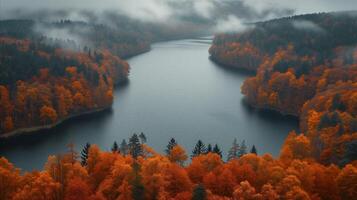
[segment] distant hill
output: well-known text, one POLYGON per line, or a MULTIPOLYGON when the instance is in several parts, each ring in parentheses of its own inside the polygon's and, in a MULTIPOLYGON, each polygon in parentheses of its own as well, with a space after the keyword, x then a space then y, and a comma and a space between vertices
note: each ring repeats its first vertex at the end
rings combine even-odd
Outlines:
MULTIPOLYGON (((260 65, 264 61, 264 57, 274 55, 279 49, 286 48, 290 45, 298 56, 304 56, 306 55, 314 59, 309 63, 305 63, 297 69, 299 74, 307 72, 309 66, 323 63, 334 55, 334 50, 338 47, 344 46, 349 46, 357 44, 357 11, 344 12, 326 13, 309 14, 289 17, 251 24, 245 32, 234 34, 224 34, 216 35, 210 50, 210 54, 213 60, 225 65, 237 68, 241 68, 253 71, 257 70, 260 65)), ((283 67, 287 63, 283 63, 277 66, 278 70, 283 71, 287 69, 283 67)))

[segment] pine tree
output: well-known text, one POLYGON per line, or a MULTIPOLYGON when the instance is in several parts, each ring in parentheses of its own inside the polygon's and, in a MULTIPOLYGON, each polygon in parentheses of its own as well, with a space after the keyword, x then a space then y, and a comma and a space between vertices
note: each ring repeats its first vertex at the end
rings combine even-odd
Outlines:
POLYGON ((116 141, 115 140, 111 149, 112 152, 115 153, 120 153, 119 148, 119 147, 116 141))
POLYGON ((228 152, 228 156, 227 160, 229 161, 230 160, 235 159, 239 157, 239 152, 240 148, 236 138, 235 138, 232 144, 232 146, 228 152))
POLYGON ((212 152, 218 154, 222 159, 222 153, 218 145, 216 143, 215 145, 212 152))
POLYGON ((132 198, 135 200, 144 200, 144 194, 145 190, 144 185, 143 185, 141 180, 142 178, 140 174, 140 165, 135 161, 134 160, 133 167, 133 179, 131 183, 132 187, 132 198))
POLYGON ((122 155, 127 155, 128 153, 128 145, 125 139, 123 139, 121 144, 120 147, 120 151, 122 155))
POLYGON ((206 153, 210 153, 214 150, 212 150, 212 145, 210 144, 208 144, 206 153))
POLYGON ((192 152, 192 157, 198 156, 202 154, 205 154, 207 151, 205 144, 200 140, 199 139, 195 146, 194 150, 192 152))
POLYGON ((202 184, 199 184, 199 185, 195 187, 193 191, 192 200, 206 200, 207 198, 207 194, 205 188, 202 184))
POLYGON ((142 156, 143 155, 143 151, 141 143, 140 143, 138 135, 134 133, 132 137, 129 140, 129 151, 133 158, 135 159, 139 156, 142 156))
POLYGON ((238 157, 241 157, 246 154, 247 154, 247 147, 245 143, 245 140, 243 140, 240 146, 238 155, 240 156, 238 157))
POLYGON ((141 144, 143 144, 147 142, 147 139, 144 133, 142 131, 141 134, 139 136, 141 144))
POLYGON ((177 144, 176 140, 173 138, 171 138, 165 150, 165 152, 168 156, 169 155, 171 151, 177 144))
POLYGON ((81 153, 81 162, 82 166, 86 166, 87 165, 87 161, 90 147, 90 143, 86 143, 86 144, 83 149, 81 153))
POLYGON ((257 151, 255 145, 253 145, 251 151, 249 152, 257 155, 257 151))

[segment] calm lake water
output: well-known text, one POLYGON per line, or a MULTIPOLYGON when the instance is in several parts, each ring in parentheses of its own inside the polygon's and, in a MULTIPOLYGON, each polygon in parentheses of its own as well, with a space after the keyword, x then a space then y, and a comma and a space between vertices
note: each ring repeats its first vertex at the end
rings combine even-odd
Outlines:
POLYGON ((225 157, 234 137, 240 141, 245 140, 249 148, 255 143, 259 154, 266 153, 271 153, 276 156, 288 132, 298 127, 297 119, 283 116, 270 112, 257 111, 244 104, 240 88, 243 82, 249 75, 238 71, 228 70, 217 65, 208 59, 208 50, 211 41, 207 38, 202 38, 158 43, 153 45, 150 52, 129 59, 131 70, 129 83, 116 89, 114 102, 112 110, 78 119, 71 120, 50 131, 46 131, 33 135, 23 136, 0 142, 0 155, 4 156, 17 166, 25 170, 42 169, 48 155, 66 152, 66 144, 74 142, 79 152, 86 142, 98 144, 103 150, 109 150, 114 141, 120 142, 134 133, 144 132, 148 139, 148 144, 158 151, 162 153, 168 141, 173 136, 190 154, 195 143, 200 139, 206 143, 218 144, 222 149, 225 157))

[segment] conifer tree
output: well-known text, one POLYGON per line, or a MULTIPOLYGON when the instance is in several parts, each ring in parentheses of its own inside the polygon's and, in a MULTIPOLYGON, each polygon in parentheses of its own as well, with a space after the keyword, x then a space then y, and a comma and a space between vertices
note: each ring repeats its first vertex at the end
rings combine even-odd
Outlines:
MULTIPOLYGON (((133 167, 133 179, 131 183, 132 187, 132 198, 135 200, 143 200, 145 199, 144 194, 145 190, 144 185, 143 185, 141 180, 142 178, 140 174, 140 164, 135 161, 134 160, 133 167)), ((135 133, 134 135, 136 135, 135 133)))
POLYGON ((135 160, 138 156, 142 156, 143 154, 142 144, 140 143, 138 135, 134 133, 132 137, 129 140, 129 152, 135 160))
POLYGON ((222 159, 222 153, 218 145, 216 143, 214 147, 213 146, 213 151, 211 152, 218 154, 222 159))
POLYGON ((205 153, 211 153, 213 151, 212 146, 211 144, 208 144, 207 148, 207 152, 205 153))
POLYGON ((143 144, 147 142, 147 139, 144 133, 142 131, 139 136, 141 144, 143 144))
POLYGON ((250 153, 257 154, 257 151, 255 145, 253 145, 251 150, 250 153))
POLYGON ((176 140, 173 138, 171 138, 165 150, 165 152, 168 156, 169 155, 171 151, 177 144, 176 140))
POLYGON ((83 149, 81 153, 81 162, 82 166, 86 166, 87 165, 87 161, 89 152, 90 145, 91 147, 90 143, 86 143, 86 144, 83 149))
POLYGON ((112 152, 115 153, 119 153, 120 152, 119 147, 116 141, 115 140, 111 149, 112 152))
POLYGON ((199 139, 195 146, 194 150, 192 152, 192 157, 198 156, 202 154, 205 154, 207 151, 207 149, 204 143, 200 140, 199 139))

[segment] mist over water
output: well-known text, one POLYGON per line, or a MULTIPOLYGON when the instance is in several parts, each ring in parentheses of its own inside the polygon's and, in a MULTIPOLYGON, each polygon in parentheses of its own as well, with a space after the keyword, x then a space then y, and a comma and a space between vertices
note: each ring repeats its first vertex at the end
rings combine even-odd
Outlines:
POLYGON ((218 144, 223 151, 225 160, 229 148, 235 137, 240 141, 245 140, 249 149, 254 144, 257 148, 259 154, 270 153, 277 157, 280 148, 289 131, 298 129, 298 122, 296 118, 284 117, 276 113, 257 111, 244 104, 240 87, 249 74, 238 71, 229 70, 221 67, 209 60, 208 50, 211 40, 207 38, 200 38, 158 43, 153 45, 150 52, 129 59, 131 70, 128 84, 117 88, 115 94, 115 98, 112 110, 72 120, 52 130, 32 135, 17 137, 0 144, 0 155, 4 156, 17 166, 25 170, 42 169, 48 155, 66 152, 66 145, 72 142, 76 144, 76 148, 79 152, 86 142, 97 144, 104 150, 109 150, 114 141, 120 143, 122 139, 127 139, 131 134, 144 132, 148 139, 148 144, 159 152, 163 152, 170 138, 174 137, 186 150, 189 155, 198 139, 200 139, 205 143, 218 144))

